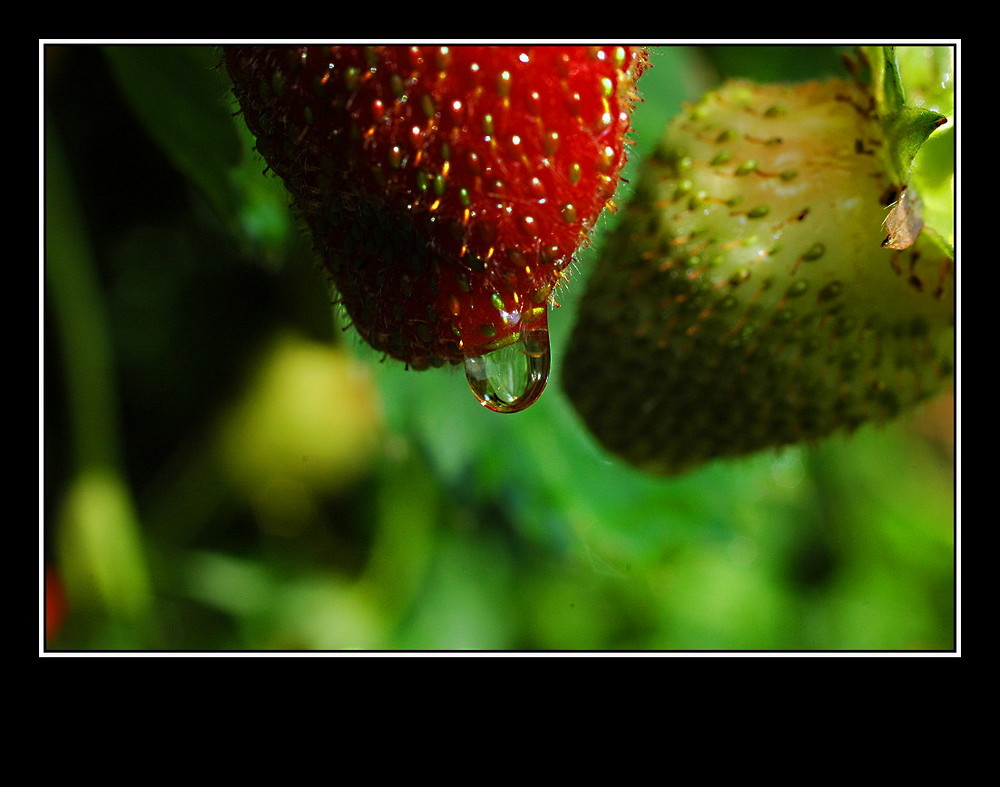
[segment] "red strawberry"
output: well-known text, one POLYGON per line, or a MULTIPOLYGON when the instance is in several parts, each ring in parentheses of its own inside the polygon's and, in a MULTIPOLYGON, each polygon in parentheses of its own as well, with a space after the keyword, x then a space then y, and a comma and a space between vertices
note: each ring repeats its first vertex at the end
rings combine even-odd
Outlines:
POLYGON ((647 64, 644 49, 631 47, 479 46, 326 46, 256 47, 230 46, 225 53, 236 96, 263 158, 287 185, 357 330, 373 346, 417 369, 464 361, 472 388, 485 406, 501 411, 521 410, 539 396, 548 373, 547 307, 553 291, 615 191, 623 164, 636 80, 647 64))

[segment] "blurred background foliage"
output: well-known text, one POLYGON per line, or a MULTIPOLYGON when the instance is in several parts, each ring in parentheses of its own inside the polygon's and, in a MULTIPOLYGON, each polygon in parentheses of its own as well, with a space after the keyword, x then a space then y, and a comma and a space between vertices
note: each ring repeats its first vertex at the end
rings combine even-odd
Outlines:
MULTIPOLYGON (((310 650, 954 650, 956 637, 954 398, 944 396, 889 427, 736 462, 715 464, 673 481, 646 477, 604 456, 579 424, 555 381, 540 402, 522 414, 498 416, 475 404, 459 369, 414 373, 381 359, 343 328, 327 282, 289 213, 281 184, 267 176, 234 109, 214 46, 47 46, 44 52, 45 189, 43 511, 44 633, 47 650, 219 651, 310 650)), ((825 46, 658 47, 643 83, 629 178, 679 107, 727 75, 786 81, 840 73, 841 48, 825 46)), ((580 261, 551 318, 555 370, 594 251, 601 233, 580 261)))

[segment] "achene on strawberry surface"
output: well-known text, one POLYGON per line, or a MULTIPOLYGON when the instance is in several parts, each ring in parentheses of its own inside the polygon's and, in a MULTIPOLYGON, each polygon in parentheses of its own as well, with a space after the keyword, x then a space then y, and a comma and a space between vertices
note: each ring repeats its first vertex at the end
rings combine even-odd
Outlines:
POLYGON ((224 57, 244 117, 269 168, 284 180, 297 211, 303 216, 355 328, 373 347, 418 369, 465 361, 471 383, 487 374, 483 359, 514 345, 529 358, 528 379, 510 385, 529 389, 504 393, 476 391, 485 405, 501 411, 514 411, 530 404, 541 392, 548 369, 547 310, 554 290, 615 192, 624 162, 636 81, 648 63, 643 48, 615 46, 229 46, 224 57))

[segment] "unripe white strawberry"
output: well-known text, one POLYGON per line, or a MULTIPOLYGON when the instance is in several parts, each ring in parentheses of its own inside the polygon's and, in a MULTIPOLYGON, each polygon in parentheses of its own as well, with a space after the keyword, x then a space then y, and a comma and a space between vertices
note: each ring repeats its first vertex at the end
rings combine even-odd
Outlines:
POLYGON ((952 259, 921 230, 918 196, 913 185, 904 188, 890 165, 890 140, 870 92, 852 81, 836 80, 791 86, 730 81, 676 118, 643 174, 634 199, 607 245, 588 285, 564 367, 564 387, 588 427, 607 449, 643 469, 665 474, 680 473, 706 461, 814 439, 870 421, 884 421, 941 390, 954 371, 954 277, 952 259))

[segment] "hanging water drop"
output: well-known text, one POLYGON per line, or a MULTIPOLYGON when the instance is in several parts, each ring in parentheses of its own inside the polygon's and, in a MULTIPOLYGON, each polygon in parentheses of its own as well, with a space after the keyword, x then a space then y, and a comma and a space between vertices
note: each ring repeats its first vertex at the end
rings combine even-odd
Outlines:
POLYGON ((512 341, 499 348, 478 356, 467 357, 465 361, 465 372, 471 390, 482 405, 496 412, 511 413, 522 411, 535 402, 543 392, 549 375, 550 365, 550 348, 546 312, 541 308, 531 323, 522 321, 519 332, 512 337, 512 341))

